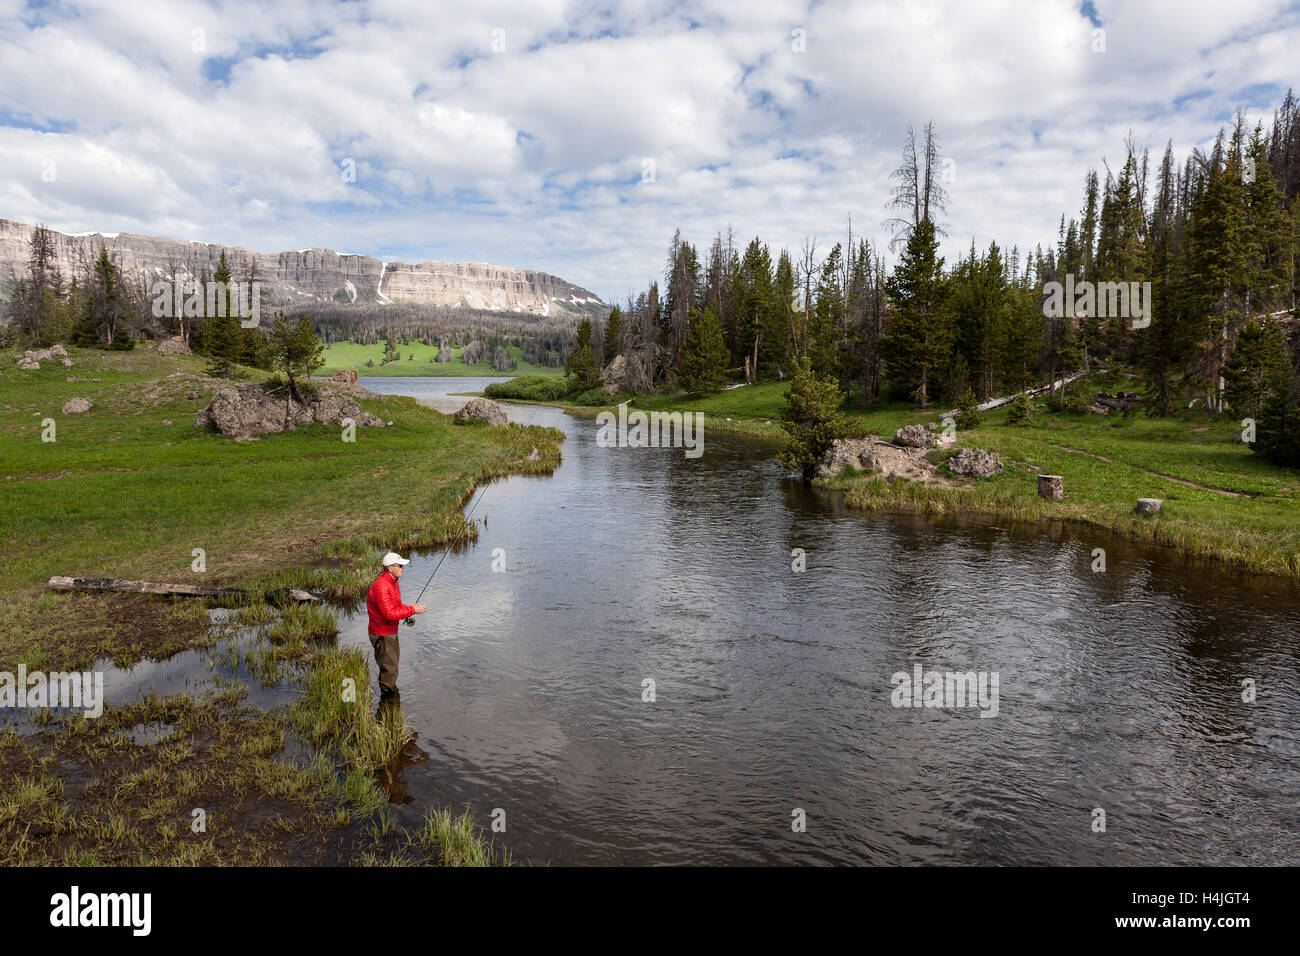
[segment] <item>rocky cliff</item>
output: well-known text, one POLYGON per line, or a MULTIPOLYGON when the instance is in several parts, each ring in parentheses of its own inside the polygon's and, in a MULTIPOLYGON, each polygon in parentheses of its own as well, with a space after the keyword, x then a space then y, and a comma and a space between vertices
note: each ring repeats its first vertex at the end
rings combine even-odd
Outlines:
MULTIPOLYGON (((178 276, 210 277, 224 249, 236 280, 247 280, 254 269, 260 283, 263 308, 317 301, 341 303, 394 302, 484 309, 540 315, 579 314, 598 310, 603 303, 594 293, 547 273, 481 263, 385 263, 373 257, 316 248, 267 254, 245 248, 119 233, 55 234, 58 263, 64 277, 83 276, 102 244, 127 276, 143 278, 150 283, 178 276)), ((0 281, 25 273, 33 225, 0 219, 0 281)))

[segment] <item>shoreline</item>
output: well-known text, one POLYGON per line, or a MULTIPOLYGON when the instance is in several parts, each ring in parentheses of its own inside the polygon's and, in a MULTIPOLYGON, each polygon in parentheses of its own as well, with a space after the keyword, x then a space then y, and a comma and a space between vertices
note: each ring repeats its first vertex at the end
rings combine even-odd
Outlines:
MULTIPOLYGON (((952 515, 983 516, 1015 522, 1065 522, 1171 552, 1181 561, 1208 562, 1236 573, 1300 583, 1300 508, 1288 482, 1277 494, 1217 487, 1051 440, 1024 441, 1030 435, 987 422, 955 446, 991 448, 1008 464, 1007 471, 991 479, 956 479, 953 485, 923 484, 900 479, 890 484, 878 475, 853 475, 814 480, 814 488, 840 494, 848 506, 864 514, 939 516, 952 515), (1023 464, 1046 455, 1057 457, 1061 469, 1049 473, 1067 474, 1065 502, 1050 502, 1037 497, 1036 476, 1043 468, 1023 464), (1270 522, 1295 526, 1293 541, 1273 541, 1270 527, 1247 528, 1252 518, 1259 526, 1268 523, 1247 511, 1253 508, 1257 513, 1271 508, 1270 522), (1131 510, 1148 486, 1158 489, 1166 508, 1153 516, 1139 516, 1131 510), (1131 497, 1114 490, 1126 484, 1134 488, 1131 497), (1276 511, 1290 508, 1295 516, 1276 511)), ((720 393, 700 399, 651 396, 647 405, 638 405, 634 396, 628 406, 647 411, 705 411, 707 429, 739 435, 767 446, 778 446, 785 436, 778 419, 740 418, 707 411, 720 393)), ((581 418, 594 419, 601 411, 616 411, 618 405, 578 406, 559 401, 503 400, 523 404, 549 405, 581 418)), ((1061 418, 1063 437, 1095 423, 1082 418, 1061 418)), ((893 411, 898 425, 918 423, 933 413, 893 411)), ((1277 484, 1287 480, 1275 471, 1268 479, 1277 484)), ((880 420, 881 413, 866 413, 860 418, 880 420)), ((1260 465, 1246 456, 1239 467, 1260 465)), ((1207 433, 1210 426, 1198 425, 1192 430, 1207 433)))
POLYGON ((410 729, 400 709, 376 714, 370 653, 336 646, 337 616, 353 608, 377 573, 376 556, 385 549, 435 551, 457 537, 478 537, 463 511, 492 474, 550 474, 559 463, 563 433, 543 426, 530 427, 539 458, 531 462, 526 440, 501 463, 520 426, 461 425, 405 396, 359 396, 363 409, 396 421, 397 427, 358 431, 358 442, 340 446, 334 427, 310 426, 240 444, 193 428, 194 414, 227 382, 198 374, 198 360, 142 350, 120 354, 71 349, 78 385, 64 384, 64 369, 6 375, 10 432, 36 409, 57 409, 69 393, 92 396, 91 413, 58 419, 58 443, 44 446, 52 464, 30 465, 13 438, 6 446, 7 488, 16 498, 8 532, 54 543, 41 566, 9 570, 0 669, 24 663, 29 671, 104 668, 119 678, 143 661, 173 661, 172 674, 131 682, 97 720, 47 707, 17 711, 0 731, 0 795, 9 805, 0 820, 6 862, 52 865, 373 864, 489 865, 512 862, 471 815, 431 807, 420 825, 397 828, 382 781, 410 729), (49 592, 44 583, 51 572, 171 580, 190 575, 190 546, 207 545, 205 583, 246 587, 254 596, 221 600, 49 592), (138 500, 131 489, 113 499, 94 489, 127 476, 161 501, 156 539, 70 536, 66 517, 37 508, 42 489, 86 499, 88 512, 104 522, 138 500), (286 585, 319 591, 325 603, 274 608, 260 595, 286 585), (359 494, 379 472, 408 477, 400 493, 376 499, 359 494), (192 836, 187 815, 191 806, 204 807, 208 830, 192 836), (222 496, 193 494, 192 480, 225 482, 222 496), (336 689, 345 678, 355 682, 355 701, 340 708, 336 689), (163 552, 178 549, 179 532, 186 561, 174 567, 163 552), (340 499, 361 503, 354 515, 328 507, 340 499), (62 460, 67 466, 53 487, 43 481, 62 460), (19 531, 14 520, 38 521, 35 532, 19 531), (53 752, 65 755, 57 768, 47 762, 53 752))

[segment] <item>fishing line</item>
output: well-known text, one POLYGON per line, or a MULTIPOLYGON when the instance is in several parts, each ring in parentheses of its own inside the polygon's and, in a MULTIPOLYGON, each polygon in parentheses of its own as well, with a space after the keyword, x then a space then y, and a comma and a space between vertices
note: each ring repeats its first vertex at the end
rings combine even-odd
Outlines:
MULTIPOLYGON (((466 515, 467 527, 462 534, 449 542, 439 561, 413 603, 417 605, 453 547, 462 541, 468 533, 469 527, 468 523, 478 505, 482 500, 495 478, 499 476, 500 470, 510 458, 522 438, 526 433, 541 406, 539 404, 505 455, 498 464, 497 468, 486 483, 466 515)), ((405 625, 410 626, 415 626, 415 619, 413 615, 405 619, 405 625)))

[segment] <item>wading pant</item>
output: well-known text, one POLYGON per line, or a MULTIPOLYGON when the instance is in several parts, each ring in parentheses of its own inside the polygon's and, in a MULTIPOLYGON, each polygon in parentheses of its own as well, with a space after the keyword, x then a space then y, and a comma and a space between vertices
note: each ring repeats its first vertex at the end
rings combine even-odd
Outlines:
POLYGON ((379 683, 382 692, 389 692, 395 689, 397 680, 400 651, 398 635, 380 636, 370 633, 369 638, 373 647, 376 662, 379 668, 379 683))

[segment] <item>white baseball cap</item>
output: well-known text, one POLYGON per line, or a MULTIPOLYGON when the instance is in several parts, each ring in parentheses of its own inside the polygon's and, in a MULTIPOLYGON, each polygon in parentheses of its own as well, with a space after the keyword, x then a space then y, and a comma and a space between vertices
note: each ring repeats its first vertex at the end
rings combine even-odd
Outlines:
POLYGON ((408 559, 404 559, 394 552, 389 551, 384 557, 382 563, 384 567, 388 567, 392 565, 406 565, 410 563, 408 559))

